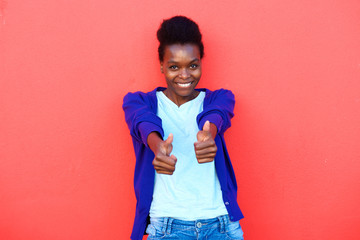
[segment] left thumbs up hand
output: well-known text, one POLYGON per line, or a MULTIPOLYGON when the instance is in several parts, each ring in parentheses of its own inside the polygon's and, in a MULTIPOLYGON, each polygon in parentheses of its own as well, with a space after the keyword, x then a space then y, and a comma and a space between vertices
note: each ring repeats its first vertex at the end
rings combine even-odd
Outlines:
POLYGON ((194 143, 194 145, 196 157, 199 163, 203 163, 212 162, 214 159, 217 151, 217 147, 215 143, 214 138, 216 135, 217 129, 215 125, 210 123, 209 121, 206 121, 203 127, 203 130, 200 130, 197 134, 197 142, 194 143))

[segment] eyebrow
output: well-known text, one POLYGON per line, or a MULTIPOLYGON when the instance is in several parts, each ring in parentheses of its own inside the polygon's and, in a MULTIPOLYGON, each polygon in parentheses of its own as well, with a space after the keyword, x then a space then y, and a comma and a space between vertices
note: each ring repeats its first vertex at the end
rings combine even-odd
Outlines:
MULTIPOLYGON (((189 62, 192 63, 198 61, 200 61, 200 59, 196 58, 191 61, 189 62)), ((179 63, 176 61, 171 60, 166 63, 179 63)))

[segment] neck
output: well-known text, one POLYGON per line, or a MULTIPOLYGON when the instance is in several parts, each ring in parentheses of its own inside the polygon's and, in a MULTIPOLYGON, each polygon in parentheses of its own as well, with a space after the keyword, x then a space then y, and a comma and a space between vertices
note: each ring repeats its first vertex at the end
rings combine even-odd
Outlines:
POLYGON ((183 104, 194 99, 195 98, 199 95, 199 93, 198 91, 194 91, 188 96, 176 96, 172 94, 170 93, 172 92, 167 91, 167 89, 166 88, 163 92, 168 98, 178 106, 180 107, 183 104))

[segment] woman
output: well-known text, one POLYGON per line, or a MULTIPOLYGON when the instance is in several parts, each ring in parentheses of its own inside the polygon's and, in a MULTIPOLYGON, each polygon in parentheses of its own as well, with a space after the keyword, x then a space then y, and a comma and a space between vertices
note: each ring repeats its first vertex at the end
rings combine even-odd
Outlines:
POLYGON ((201 77, 204 48, 202 41, 202 37, 197 24, 188 18, 181 16, 177 16, 163 21, 157 33, 160 44, 158 50, 161 70, 166 80, 167 88, 160 87, 148 93, 139 92, 127 94, 124 98, 123 108, 125 112, 125 116, 133 141, 136 159, 134 186, 137 199, 136 214, 131 239, 142 239, 145 229, 150 239, 243 239, 243 233, 238 221, 243 217, 237 202, 237 187, 235 177, 225 144, 224 133, 230 126, 230 120, 233 116, 234 96, 230 91, 222 89, 213 92, 207 89, 195 89, 201 77))

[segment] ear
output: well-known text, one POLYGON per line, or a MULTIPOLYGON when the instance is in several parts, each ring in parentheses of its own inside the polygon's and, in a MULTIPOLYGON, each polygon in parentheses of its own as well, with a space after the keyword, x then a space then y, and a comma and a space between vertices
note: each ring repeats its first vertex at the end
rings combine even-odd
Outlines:
POLYGON ((162 74, 163 72, 163 62, 160 62, 160 70, 162 74))

